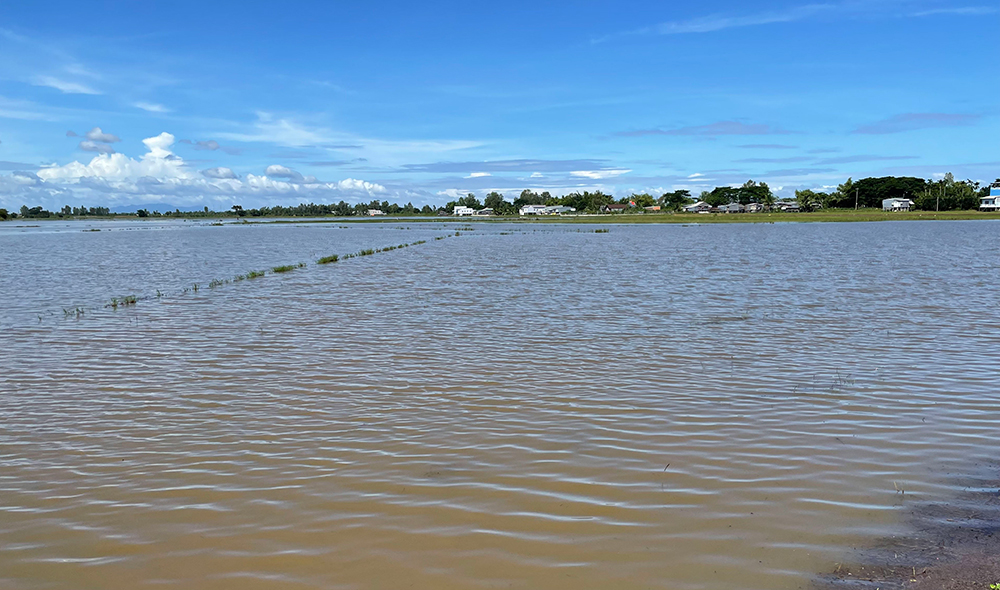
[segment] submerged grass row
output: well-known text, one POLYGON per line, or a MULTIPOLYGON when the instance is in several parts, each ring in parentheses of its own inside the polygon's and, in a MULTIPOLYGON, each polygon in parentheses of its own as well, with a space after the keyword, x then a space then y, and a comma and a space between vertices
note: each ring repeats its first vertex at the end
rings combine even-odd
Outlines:
MULTIPOLYGON (((282 274, 306 267, 306 263, 300 262, 296 264, 290 265, 273 266, 270 270, 251 270, 244 274, 237 275, 230 279, 213 279, 207 284, 211 290, 229 284, 263 277, 269 274, 282 274)), ((366 249, 355 253, 343 255, 331 255, 318 259, 317 264, 323 265, 357 257, 373 255, 382 252, 386 252, 418 245, 425 244, 427 240, 420 240, 412 243, 403 244, 374 249, 366 249)), ((134 295, 113 298, 104 307, 116 310, 120 307, 134 306, 140 299, 134 295)), ((78 307, 73 309, 64 309, 64 317, 82 317, 86 310, 78 307)), ((197 282, 189 287, 185 287, 181 293, 185 294, 192 292, 197 293, 201 287, 197 282)), ((155 296, 158 300, 165 295, 158 289, 155 296)), ((448 236, 438 236, 436 241, 448 236)))
MULTIPOLYGON (((341 260, 346 260, 352 258, 373 255, 377 253, 390 251, 418 245, 425 244, 427 240, 420 240, 415 242, 407 244, 401 244, 397 246, 388 246, 383 248, 373 249, 366 249, 355 253, 343 255, 331 255, 320 258, 317 262, 317 264, 323 265, 337 262, 341 260)), ((439 236, 434 239, 437 240, 443 239, 447 236, 439 236)))

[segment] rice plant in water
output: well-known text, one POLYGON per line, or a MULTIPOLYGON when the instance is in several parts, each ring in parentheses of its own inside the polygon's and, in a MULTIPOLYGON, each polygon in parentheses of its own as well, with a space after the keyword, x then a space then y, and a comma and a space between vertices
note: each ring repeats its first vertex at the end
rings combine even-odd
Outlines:
POLYGON ((326 264, 333 263, 338 261, 340 257, 336 254, 332 255, 323 257, 318 260, 318 264, 326 264))
POLYGON ((245 275, 247 280, 248 279, 253 279, 265 276, 265 271, 250 271, 245 275))
POLYGON ((277 266, 272 268, 272 272, 277 274, 289 272, 295 269, 297 267, 293 265, 284 265, 282 266, 277 266))

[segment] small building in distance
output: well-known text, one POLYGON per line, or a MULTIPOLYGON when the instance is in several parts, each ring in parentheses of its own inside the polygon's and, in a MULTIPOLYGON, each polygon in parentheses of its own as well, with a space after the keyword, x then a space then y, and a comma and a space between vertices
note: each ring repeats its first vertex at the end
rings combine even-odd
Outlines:
POLYGON ((576 209, 572 207, 564 206, 548 206, 544 208, 543 214, 550 215, 560 215, 568 213, 572 213, 576 211, 576 209))
POLYGON ((655 206, 650 206, 644 207, 644 210, 648 212, 657 212, 661 210, 661 206, 657 205, 653 205, 655 206))
POLYGON ((461 206, 455 206, 453 210, 453 216, 473 216, 476 212, 473 208, 469 207, 461 206))
POLYGON ((525 205, 520 208, 519 213, 521 216, 528 215, 540 215, 545 213, 546 207, 545 205, 525 205))
POLYGON ((990 188, 989 196, 982 197, 979 209, 982 211, 991 211, 993 212, 1000 211, 1000 182, 992 184, 990 188))
POLYGON ((712 207, 707 202, 703 201, 699 201, 697 202, 683 207, 683 211, 687 213, 707 213, 711 211, 712 207))
POLYGON ((621 213, 626 211, 631 205, 625 204, 608 204, 601 207, 601 213, 621 213))
POLYGON ((765 208, 763 204, 759 203, 750 203, 746 205, 746 211, 750 213, 756 213, 764 211, 765 208))
POLYGON ((742 213, 746 212, 746 206, 739 203, 732 203, 723 205, 718 208, 720 213, 742 213))
POLYGON ((490 216, 494 215, 494 210, 491 208, 485 208, 474 212, 475 217, 476 216, 490 216))
POLYGON ((800 208, 799 204, 795 201, 781 201, 774 204, 774 209, 784 212, 799 212, 800 208))
POLYGON ((377 216, 382 216, 386 214, 382 211, 378 209, 368 209, 367 211, 367 215, 372 217, 377 216))
POLYGON ((883 211, 909 211, 914 203, 912 200, 903 198, 891 198, 882 200, 883 211))

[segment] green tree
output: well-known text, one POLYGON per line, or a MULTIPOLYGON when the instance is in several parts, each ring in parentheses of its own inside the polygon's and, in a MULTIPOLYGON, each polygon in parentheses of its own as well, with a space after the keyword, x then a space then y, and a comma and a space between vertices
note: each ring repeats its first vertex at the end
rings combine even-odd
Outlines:
POLYGON ((513 203, 506 201, 504 195, 498 192, 490 192, 484 200, 485 207, 493 209, 495 215, 512 215, 516 213, 516 209, 513 203))
POLYGON ((714 207, 717 207, 731 203, 739 202, 740 189, 729 187, 717 187, 709 192, 703 192, 701 195, 702 200, 714 207))
POLYGON ((458 206, 463 206, 478 210, 483 208, 482 203, 478 199, 475 194, 469 193, 464 197, 460 198, 457 202, 458 206))
POLYGON ((656 204, 656 199, 647 193, 643 193, 641 194, 633 194, 626 199, 626 203, 635 203, 635 206, 640 207, 649 207, 656 204))
POLYGON ((795 191, 795 197, 801 211, 806 212, 813 211, 823 207, 825 202, 830 198, 828 194, 821 192, 816 192, 809 189, 795 191))
POLYGON ((4 208, 0 208, 0 220, 1 220, 5 221, 9 219, 9 215, 8 211, 4 208))
POLYGON ((247 214, 246 213, 241 205, 234 205, 230 208, 240 217, 242 217, 247 214))
POLYGON ((690 191, 685 189, 681 189, 666 193, 663 194, 657 202, 666 210, 676 211, 689 204, 692 202, 690 191))
POLYGON ((774 200, 774 196, 768 185, 764 182, 759 183, 751 179, 742 185, 738 190, 737 202, 744 205, 751 203, 759 203, 767 207, 773 206, 774 200))
POLYGON ((139 218, 145 218, 149 216, 149 214, 148 210, 144 209, 138 209, 136 213, 139 218))

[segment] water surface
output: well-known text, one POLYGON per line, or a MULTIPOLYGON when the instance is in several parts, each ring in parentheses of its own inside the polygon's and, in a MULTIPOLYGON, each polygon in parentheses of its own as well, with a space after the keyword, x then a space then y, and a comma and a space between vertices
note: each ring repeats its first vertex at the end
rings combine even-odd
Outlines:
POLYGON ((999 224, 989 222, 664 226, 611 226, 608 234, 573 225, 415 224, 209 226, 203 223, 41 222, 37 228, 0 224, 0 587, 13 589, 272 588, 738 588, 765 590, 805 587, 855 548, 900 530, 907 503, 953 494, 952 472, 969 472, 995 455, 1000 387, 999 224), (301 261, 307 268, 209 289, 209 280, 301 261), (427 240, 426 244, 320 266, 317 257, 427 240), (104 308, 112 296, 139 295, 135 307, 104 308))

